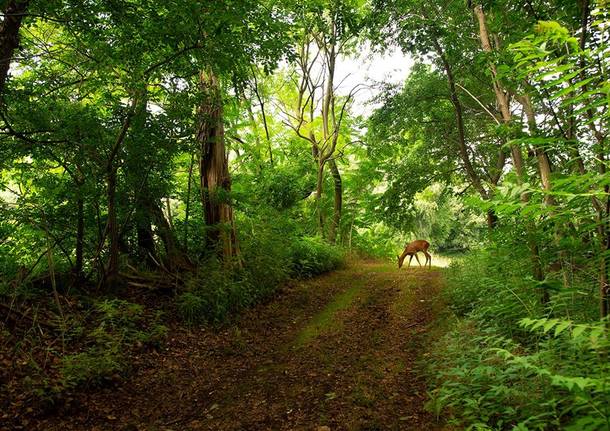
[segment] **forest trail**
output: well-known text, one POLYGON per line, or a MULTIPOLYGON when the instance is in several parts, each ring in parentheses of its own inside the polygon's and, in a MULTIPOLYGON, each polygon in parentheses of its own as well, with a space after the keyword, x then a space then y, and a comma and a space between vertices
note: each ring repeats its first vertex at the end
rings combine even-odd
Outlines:
POLYGON ((442 282, 441 271, 412 268, 399 270, 393 265, 372 261, 357 261, 340 270, 306 281, 295 282, 285 288, 271 301, 243 313, 234 323, 219 330, 170 328, 171 337, 162 351, 147 353, 137 357, 130 378, 113 386, 84 394, 59 415, 40 420, 33 429, 56 430, 328 430, 415 430, 439 429, 432 416, 424 411, 425 385, 414 364, 424 353, 427 331, 441 307, 437 298, 442 282))

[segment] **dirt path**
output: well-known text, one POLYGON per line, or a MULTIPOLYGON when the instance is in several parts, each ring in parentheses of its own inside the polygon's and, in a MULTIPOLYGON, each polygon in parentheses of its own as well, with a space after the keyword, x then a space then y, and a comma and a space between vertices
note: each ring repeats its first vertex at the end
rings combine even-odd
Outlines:
POLYGON ((333 430, 432 430, 437 428, 432 417, 424 411, 425 389, 423 381, 414 371, 414 361, 420 357, 426 328, 436 315, 435 298, 440 288, 440 273, 436 270, 411 269, 398 271, 391 266, 374 262, 358 262, 342 270, 285 288, 277 298, 245 313, 236 324, 223 330, 171 328, 173 336, 163 352, 147 354, 137 358, 131 378, 111 388, 101 389, 71 403, 71 408, 60 415, 39 421, 33 429, 50 430, 313 430, 326 426, 333 430))

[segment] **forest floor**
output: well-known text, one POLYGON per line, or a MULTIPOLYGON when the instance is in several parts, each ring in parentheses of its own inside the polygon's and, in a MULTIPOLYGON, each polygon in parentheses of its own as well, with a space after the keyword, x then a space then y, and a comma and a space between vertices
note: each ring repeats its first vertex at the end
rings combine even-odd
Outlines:
POLYGON ((270 301, 245 312, 231 324, 220 328, 186 328, 178 323, 170 329, 170 337, 161 351, 144 353, 133 358, 132 371, 128 377, 115 385, 81 393, 68 407, 52 416, 33 420, 27 429, 36 430, 151 430, 410 430, 432 430, 442 428, 423 407, 426 397, 424 380, 415 363, 426 358, 426 344, 442 306, 438 298, 442 283, 442 273, 437 269, 412 268, 397 270, 394 265, 372 261, 354 261, 345 268, 310 280, 292 282, 270 301))

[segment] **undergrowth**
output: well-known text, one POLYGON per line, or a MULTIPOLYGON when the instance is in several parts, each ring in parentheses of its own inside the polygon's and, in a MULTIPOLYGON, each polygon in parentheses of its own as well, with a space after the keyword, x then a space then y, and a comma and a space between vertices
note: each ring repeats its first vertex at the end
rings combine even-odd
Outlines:
POLYGON ((523 273, 528 270, 527 262, 507 262, 496 249, 484 252, 477 252, 456 263, 447 271, 448 285, 444 293, 451 312, 449 331, 430 348, 431 354, 425 363, 431 387, 428 408, 437 415, 447 418, 448 423, 470 430, 580 430, 585 431, 610 430, 610 363, 608 359, 610 348, 606 323, 594 319, 595 303, 593 296, 584 294, 591 289, 585 274, 572 273, 570 288, 551 291, 551 302, 544 308, 540 301, 541 289, 549 287, 536 282, 523 273))
POLYGON ((256 238, 251 238, 246 249, 242 250, 241 262, 234 262, 232 266, 224 265, 213 258, 208 261, 202 267, 206 269, 195 273, 186 284, 185 290, 177 297, 177 306, 180 316, 189 324, 208 322, 217 324, 223 322, 230 315, 271 296, 281 284, 291 278, 308 278, 335 269, 343 263, 343 253, 338 247, 332 246, 317 237, 308 237, 294 238, 289 242, 284 238, 271 234, 264 235, 259 233, 256 238))
POLYGON ((16 312, 9 314, 15 327, 0 328, 0 363, 7 366, 0 370, 0 381, 12 382, 10 386, 0 385, 0 399, 11 400, 18 394, 23 398, 14 402, 30 404, 34 411, 52 411, 60 407, 69 393, 77 389, 112 385, 122 380, 129 371, 134 353, 161 348, 168 333, 167 322, 171 317, 165 312, 177 310, 178 316, 188 324, 220 324, 240 311, 272 296, 282 284, 290 279, 311 277, 338 267, 343 262, 343 251, 319 238, 303 234, 285 218, 276 223, 263 223, 253 220, 256 229, 240 232, 240 260, 224 263, 209 255, 198 262, 198 271, 180 273, 181 282, 170 289, 144 291, 141 282, 138 289, 128 293, 126 283, 119 286, 120 292, 92 292, 79 288, 69 293, 63 282, 58 284, 61 309, 45 283, 0 284, 0 299, 7 304, 15 304, 16 312))

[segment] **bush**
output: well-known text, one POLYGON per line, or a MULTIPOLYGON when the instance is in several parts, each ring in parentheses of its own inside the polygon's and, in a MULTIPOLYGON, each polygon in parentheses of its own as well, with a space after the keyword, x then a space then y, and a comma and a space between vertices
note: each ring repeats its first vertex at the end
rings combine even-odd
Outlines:
POLYGON ((525 332, 518 326, 518 321, 524 316, 541 316, 543 312, 540 301, 541 291, 523 271, 529 267, 528 262, 518 261, 502 258, 500 253, 480 251, 468 254, 463 258, 452 262, 447 273, 447 287, 443 292, 444 300, 457 317, 470 317, 478 322, 485 322, 485 326, 497 330, 499 334, 509 337, 515 337, 526 336, 525 332))
POLYGON ((521 324, 548 336, 538 344, 536 351, 525 350, 523 346, 499 335, 476 328, 471 321, 462 322, 434 346, 433 354, 427 364, 433 386, 428 407, 438 415, 444 410, 453 418, 448 422, 473 429, 530 429, 607 430, 610 419, 610 366, 604 357, 610 344, 604 335, 604 324, 578 325, 561 319, 524 319, 521 324))
POLYGON ((124 365, 122 356, 117 345, 111 347, 107 346, 89 349, 88 351, 64 356, 61 361, 62 386, 66 388, 70 388, 82 385, 89 386, 95 386, 100 384, 106 379, 114 374, 123 370, 124 365))
POLYGON ((251 234, 242 253, 241 265, 224 266, 214 258, 201 265, 202 269, 187 282, 186 289, 177 299, 177 311, 183 319, 190 324, 207 322, 217 324, 223 322, 231 314, 257 303, 273 294, 280 285, 290 277, 311 277, 336 268, 342 263, 343 255, 339 249, 315 237, 296 238, 280 234, 264 227, 255 234, 251 234))
POLYGON ((290 248, 292 265, 290 266, 292 275, 299 277, 311 277, 334 269, 340 266, 343 260, 343 253, 337 248, 328 244, 318 237, 304 237, 294 242, 290 248))
POLYGON ((205 270, 201 270, 190 279, 186 287, 187 291, 178 296, 177 303, 178 311, 184 320, 191 324, 203 322, 219 323, 232 311, 238 309, 238 303, 246 298, 248 292, 238 292, 238 280, 233 280, 234 275, 231 271, 223 269, 219 263, 205 265, 205 270))
POLYGON ((443 294, 454 316, 448 333, 432 345, 426 365, 432 390, 428 407, 438 415, 442 412, 449 417, 449 422, 470 429, 539 429, 610 430, 610 366, 606 358, 610 345, 604 323, 593 321, 588 317, 596 302, 581 298, 586 291, 583 274, 572 274, 572 285, 552 292, 550 304, 545 308, 540 304, 541 285, 529 276, 530 262, 518 257, 518 250, 507 251, 499 246, 488 251, 473 253, 451 267, 447 273, 448 285, 443 294), (572 319, 558 317, 560 310, 572 319))
POLYGON ((147 322, 144 315, 144 309, 141 305, 118 299, 106 299, 96 302, 93 307, 97 314, 96 326, 86 333, 85 341, 87 346, 84 351, 68 355, 62 357, 60 366, 61 378, 61 386, 68 388, 83 385, 88 386, 101 384, 105 380, 125 369, 124 353, 136 343, 158 346, 167 335, 167 328, 159 323, 160 316, 159 312, 147 322))

